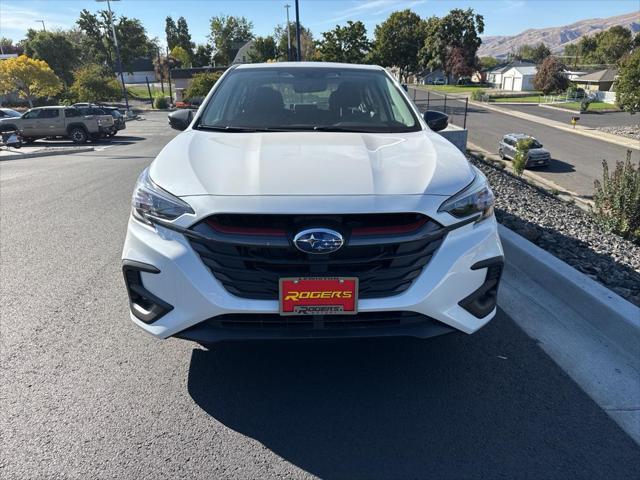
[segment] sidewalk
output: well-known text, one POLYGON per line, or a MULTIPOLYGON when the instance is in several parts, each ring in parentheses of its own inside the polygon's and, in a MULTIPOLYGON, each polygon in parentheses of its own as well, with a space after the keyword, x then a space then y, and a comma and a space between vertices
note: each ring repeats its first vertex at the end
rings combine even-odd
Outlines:
POLYGON ((631 149, 640 150, 640 143, 636 140, 600 131, 594 128, 578 125, 573 127, 554 120, 531 114, 507 109, 484 103, 470 100, 469 104, 474 106, 483 108, 515 117, 561 130, 593 138, 625 147, 631 149))
POLYGON ((77 146, 73 145, 49 146, 43 146, 35 144, 30 146, 24 146, 19 149, 12 148, 8 149, 4 148, 0 149, 0 161, 22 159, 57 155, 79 153, 92 151, 96 148, 92 145, 77 146))

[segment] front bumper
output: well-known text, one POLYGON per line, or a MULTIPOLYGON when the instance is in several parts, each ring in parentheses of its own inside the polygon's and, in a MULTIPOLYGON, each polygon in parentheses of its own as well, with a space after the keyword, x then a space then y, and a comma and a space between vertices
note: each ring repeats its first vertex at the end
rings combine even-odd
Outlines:
POLYGON ((341 328, 328 328, 321 319, 309 328, 299 328, 299 325, 271 326, 268 322, 280 311, 276 300, 256 300, 240 298, 228 293, 214 277, 185 237, 176 231, 161 226, 149 227, 131 218, 122 258, 148 266, 138 272, 144 291, 168 306, 156 320, 147 323, 131 312, 131 320, 150 334, 158 338, 175 336, 208 343, 222 340, 260 338, 291 338, 406 335, 425 338, 455 330, 470 334, 484 326, 495 314, 495 295, 500 275, 503 253, 497 231, 496 221, 493 217, 479 223, 470 223, 449 232, 438 250, 409 288, 401 294, 383 298, 361 299, 357 302, 362 323, 343 324, 341 328), (219 321, 223 315, 239 315, 258 321, 241 327, 219 321), (376 323, 367 322, 367 316, 386 311, 390 320, 402 313, 403 318, 392 324, 388 322, 376 323), (407 312, 418 314, 407 322, 405 317, 407 312), (469 308, 469 302, 473 302, 476 307, 469 308))

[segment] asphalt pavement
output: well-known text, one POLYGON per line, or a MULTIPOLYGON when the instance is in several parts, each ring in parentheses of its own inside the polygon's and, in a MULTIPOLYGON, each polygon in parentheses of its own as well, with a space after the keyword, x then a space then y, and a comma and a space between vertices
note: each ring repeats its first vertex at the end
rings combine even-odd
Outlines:
POLYGON ((640 448, 503 312, 476 335, 454 334, 429 340, 399 339, 290 342, 244 342, 220 344, 209 350, 181 340, 157 341, 130 323, 119 263, 135 177, 175 134, 166 127, 166 114, 149 113, 145 121, 131 122, 124 135, 102 150, 72 155, 0 162, 0 238, 2 303, 0 325, 0 432, 0 478, 12 479, 49 479, 308 478, 553 479, 636 478, 640 467, 640 448))
MULTIPOLYGON (((524 133, 534 136, 551 152, 552 160, 550 166, 534 169, 536 173, 568 190, 588 198, 594 194, 594 180, 602 178, 602 161, 607 160, 610 166, 625 159, 627 149, 622 146, 572 133, 477 106, 469 105, 466 125, 468 129, 468 141, 492 153, 496 153, 498 142, 505 133, 524 133)), ((451 113, 453 123, 462 127, 465 104, 464 99, 447 97, 447 113, 451 113)), ((411 96, 415 90, 416 103, 422 110, 427 108, 427 91, 419 89, 411 89, 411 96)), ((443 111, 444 101, 442 95, 431 92, 429 108, 443 111)), ((640 150, 633 150, 632 159, 636 162, 640 161, 640 150)))

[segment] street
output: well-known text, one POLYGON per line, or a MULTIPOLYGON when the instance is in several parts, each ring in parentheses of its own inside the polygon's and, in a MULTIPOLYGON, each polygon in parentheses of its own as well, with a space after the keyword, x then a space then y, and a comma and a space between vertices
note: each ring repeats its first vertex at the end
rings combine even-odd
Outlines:
MULTIPOLYGON (((638 446, 503 312, 476 335, 455 334, 424 341, 412 339, 223 343, 209 350, 180 340, 155 341, 130 323, 120 260, 135 178, 176 133, 168 128, 165 113, 145 113, 146 120, 129 122, 123 134, 94 152, 0 162, 2 333, 0 337, 2 454, 0 476, 7 479, 206 478, 541 478, 548 479, 637 478, 640 462, 638 446)), ((586 194, 599 173, 601 158, 624 159, 624 148, 476 108, 469 117, 470 141, 492 151, 502 133, 526 130, 548 145, 557 160, 544 176, 586 194)))
MULTIPOLYGON (((468 141, 492 153, 497 153, 497 143, 506 133, 525 133, 535 137, 551 152, 552 161, 550 166, 533 170, 539 175, 582 196, 589 197, 593 195, 594 180, 602 178, 602 160, 606 159, 611 167, 618 161, 626 158, 626 147, 571 133, 470 104, 467 121, 468 141)), ((450 96, 447 99, 447 112, 452 111, 454 124, 462 126, 465 101, 450 96)), ((430 109, 442 110, 443 100, 442 95, 430 92, 430 109)), ((427 92, 421 89, 413 90, 409 93, 416 92, 415 101, 422 109, 426 109, 427 92)), ((633 150, 632 161, 640 161, 640 150, 633 150)), ((539 111, 531 112, 527 109, 527 113, 543 116, 539 111)), ((554 120, 558 115, 553 111, 554 120)))

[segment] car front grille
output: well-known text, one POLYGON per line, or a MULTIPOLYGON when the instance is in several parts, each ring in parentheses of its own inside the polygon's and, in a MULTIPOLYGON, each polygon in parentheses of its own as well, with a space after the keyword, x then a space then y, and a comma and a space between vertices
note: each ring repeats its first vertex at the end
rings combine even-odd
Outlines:
POLYGON ((393 296, 404 292, 420 274, 444 239, 447 230, 436 222, 418 213, 392 214, 312 215, 216 215, 198 223, 190 229, 195 235, 188 235, 191 245, 214 276, 229 293, 242 298, 277 301, 279 293, 279 279, 285 277, 359 277, 359 298, 363 299, 393 296), (347 244, 335 252, 327 254, 304 254, 293 246, 292 238, 304 228, 332 228, 343 234, 347 244))
POLYGON ((438 323, 423 314, 407 311, 391 311, 387 312, 363 312, 356 315, 282 316, 275 314, 227 314, 214 317, 204 322, 200 326, 204 324, 218 328, 262 330, 273 329, 304 330, 350 329, 417 325, 427 322, 438 323))

